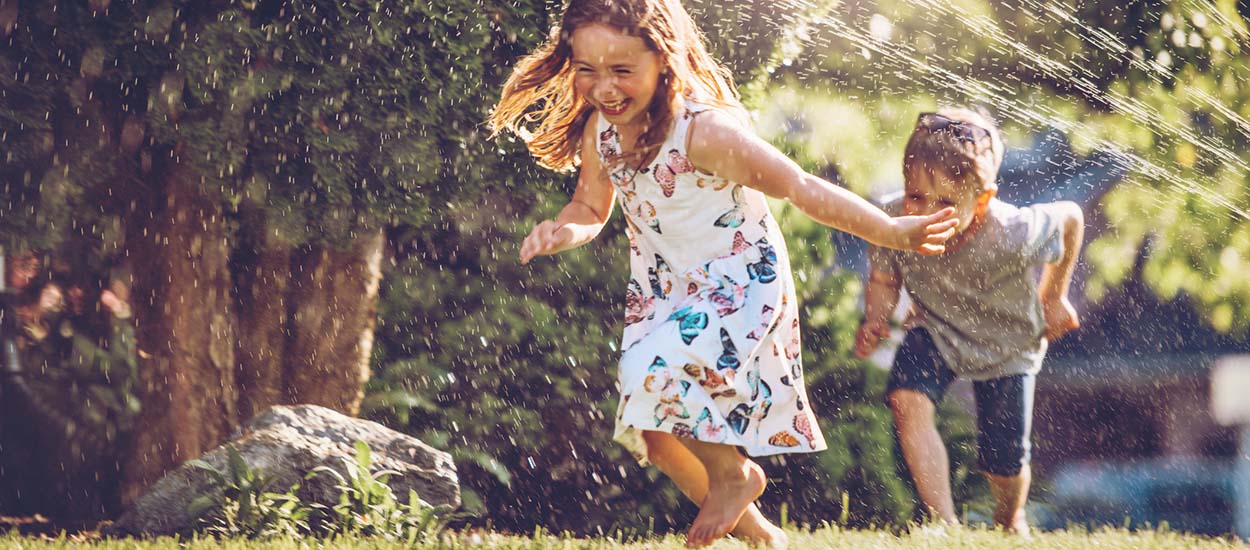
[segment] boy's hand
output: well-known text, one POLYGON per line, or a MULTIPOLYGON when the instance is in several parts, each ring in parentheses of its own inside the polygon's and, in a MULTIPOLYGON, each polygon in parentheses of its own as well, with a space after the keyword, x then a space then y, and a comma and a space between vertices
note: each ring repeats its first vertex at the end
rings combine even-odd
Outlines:
POLYGON ((959 223, 959 219, 955 215, 955 209, 948 207, 932 214, 921 216, 902 216, 893 218, 898 239, 895 248, 917 252, 926 255, 934 255, 943 253, 946 249, 944 243, 955 235, 955 230, 959 223))
POLYGON ((1080 325, 1077 313, 1074 307, 1066 296, 1055 299, 1043 298, 1042 302, 1046 324, 1044 336, 1049 340, 1054 340, 1079 327, 1080 325))
POLYGON ((536 225, 522 243, 520 254, 520 262, 524 265, 536 256, 554 254, 564 249, 574 236, 572 230, 565 225, 551 220, 546 220, 536 225))
POLYGON ((865 319, 861 324, 857 333, 854 350, 856 356, 862 359, 868 357, 877 347, 882 339, 890 336, 891 329, 887 320, 881 319, 865 319))

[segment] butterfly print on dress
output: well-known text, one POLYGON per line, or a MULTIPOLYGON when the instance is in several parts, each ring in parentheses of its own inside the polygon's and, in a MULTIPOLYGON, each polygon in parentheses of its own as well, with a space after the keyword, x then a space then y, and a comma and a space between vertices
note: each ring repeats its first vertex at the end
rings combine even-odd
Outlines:
POLYGON ((668 153, 666 161, 657 163, 654 168, 653 174, 656 180, 659 184, 662 192, 665 197, 672 197, 676 188, 676 179, 679 174, 694 172, 694 168, 687 158, 676 149, 671 149, 668 153))

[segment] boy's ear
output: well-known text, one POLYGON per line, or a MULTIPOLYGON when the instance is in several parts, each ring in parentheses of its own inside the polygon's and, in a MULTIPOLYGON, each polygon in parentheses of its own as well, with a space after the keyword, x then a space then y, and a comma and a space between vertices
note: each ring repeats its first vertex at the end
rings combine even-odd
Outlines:
POLYGON ((983 206, 988 205, 989 201, 995 197, 997 193, 997 187, 992 185, 986 187, 978 198, 977 201, 978 206, 983 206))

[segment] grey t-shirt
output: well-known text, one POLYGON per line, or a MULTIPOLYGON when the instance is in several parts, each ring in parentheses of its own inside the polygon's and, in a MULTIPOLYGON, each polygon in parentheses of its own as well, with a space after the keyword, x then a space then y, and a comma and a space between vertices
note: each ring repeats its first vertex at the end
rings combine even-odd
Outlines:
MULTIPOLYGON (((872 246, 868 253, 873 269, 894 274, 902 281, 919 314, 919 325, 928 330, 949 368, 960 375, 976 381, 1039 372, 1048 345, 1044 338, 1045 320, 1039 297, 1036 266, 1058 260, 1063 252, 1062 229, 1050 203, 1020 208, 995 199, 990 202, 987 219, 971 239, 952 252, 930 256, 872 246)), ((885 205, 884 210, 892 215, 903 214, 901 200, 885 205)))

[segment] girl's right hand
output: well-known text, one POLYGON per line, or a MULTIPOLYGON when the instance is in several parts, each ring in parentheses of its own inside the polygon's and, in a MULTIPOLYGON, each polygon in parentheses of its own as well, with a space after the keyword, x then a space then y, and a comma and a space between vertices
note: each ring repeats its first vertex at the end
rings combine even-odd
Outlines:
POLYGON ((565 225, 551 220, 546 220, 536 225, 522 243, 520 254, 520 264, 526 264, 535 256, 555 254, 563 250, 571 241, 573 237, 573 231, 565 225))
POLYGON ((945 242, 955 235, 959 222, 955 209, 948 207, 932 214, 919 216, 902 216, 893 218, 897 239, 895 248, 916 252, 926 255, 942 254, 945 250, 945 242))
POLYGON ((862 359, 868 357, 878 346, 881 340, 890 336, 891 329, 887 320, 881 319, 865 319, 861 324, 857 333, 855 342, 854 351, 856 356, 862 359))

